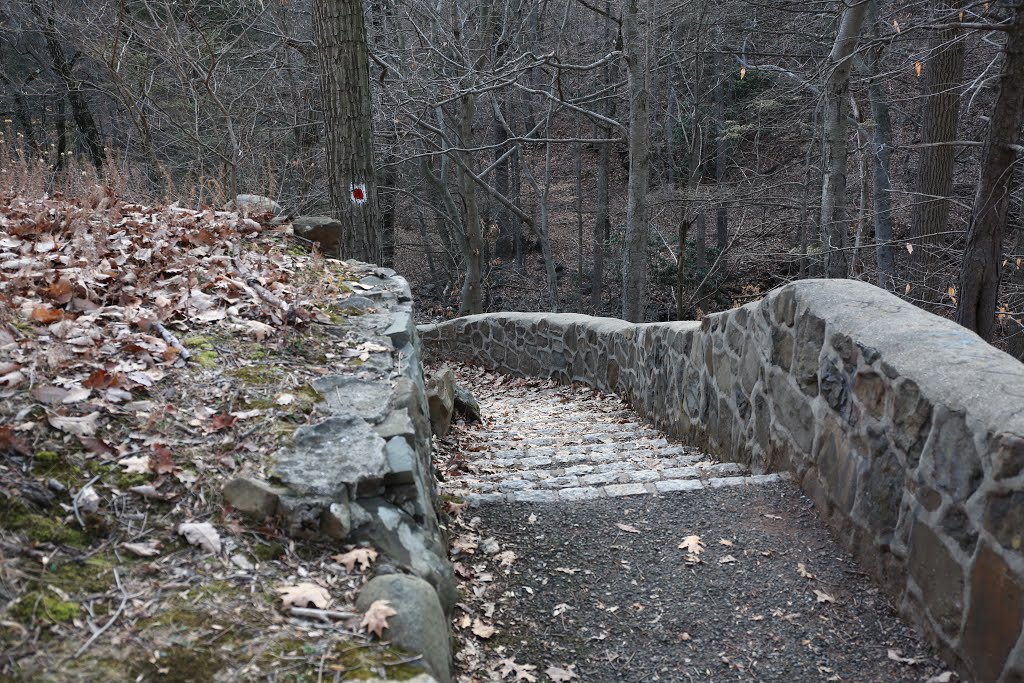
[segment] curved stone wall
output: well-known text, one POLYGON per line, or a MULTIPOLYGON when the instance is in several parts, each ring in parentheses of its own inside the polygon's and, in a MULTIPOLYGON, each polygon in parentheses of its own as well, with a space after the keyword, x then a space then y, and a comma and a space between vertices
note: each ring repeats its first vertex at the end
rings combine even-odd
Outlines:
POLYGON ((904 614, 919 625, 972 681, 1024 682, 1024 366, 954 323, 925 312, 872 285, 846 280, 807 280, 774 291, 760 301, 695 322, 642 324, 570 314, 484 314, 418 328, 428 350, 451 358, 476 361, 507 372, 581 382, 621 395, 658 427, 759 472, 790 470, 861 564, 896 597, 904 614))

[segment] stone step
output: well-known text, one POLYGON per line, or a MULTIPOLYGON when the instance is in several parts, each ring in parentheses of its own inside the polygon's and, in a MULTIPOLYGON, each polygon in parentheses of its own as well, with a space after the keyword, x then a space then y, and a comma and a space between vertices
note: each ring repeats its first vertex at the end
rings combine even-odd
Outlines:
POLYGON ((463 499, 473 507, 488 503, 562 503, 613 497, 640 495, 657 495, 666 493, 689 492, 731 486, 756 486, 791 479, 788 473, 769 474, 702 479, 666 479, 649 482, 616 483, 599 486, 581 486, 549 489, 529 488, 518 488, 510 490, 463 494, 463 499))

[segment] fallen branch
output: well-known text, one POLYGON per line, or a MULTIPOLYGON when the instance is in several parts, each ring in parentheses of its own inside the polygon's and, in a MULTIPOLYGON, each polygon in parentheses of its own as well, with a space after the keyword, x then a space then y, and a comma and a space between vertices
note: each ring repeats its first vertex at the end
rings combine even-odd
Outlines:
POLYGON ((190 353, 175 336, 175 335, 158 321, 151 324, 160 334, 165 343, 177 350, 181 359, 186 361, 191 357, 190 353))
POLYGON ((240 244, 236 243, 232 249, 232 261, 237 271, 249 287, 266 303, 284 313, 286 322, 292 322, 297 318, 307 321, 315 318, 313 314, 298 306, 292 306, 264 287, 253 273, 242 261, 240 254, 240 244))

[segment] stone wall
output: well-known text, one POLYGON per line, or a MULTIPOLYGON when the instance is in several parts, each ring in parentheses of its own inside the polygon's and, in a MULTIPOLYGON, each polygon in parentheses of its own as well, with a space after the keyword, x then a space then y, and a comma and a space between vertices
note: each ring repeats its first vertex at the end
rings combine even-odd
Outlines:
POLYGON ((848 280, 810 280, 790 284, 749 305, 693 322, 641 324, 577 315, 501 313, 473 316, 419 328, 425 347, 450 358, 476 361, 511 373, 577 381, 621 395, 658 427, 759 472, 789 470, 853 554, 897 599, 903 613, 922 628, 972 681, 1024 682, 1024 390, 1024 366, 952 322, 927 313, 874 286, 848 280))
POLYGON ((354 292, 335 303, 337 308, 348 313, 343 323, 326 329, 342 342, 339 348, 354 349, 360 363, 340 363, 336 373, 315 380, 312 387, 324 397, 322 421, 297 429, 292 444, 275 454, 269 482, 243 475, 234 479, 224 489, 225 498, 236 510, 259 519, 276 515, 290 536, 342 543, 369 544, 381 553, 375 568, 377 575, 362 590, 375 599, 391 599, 403 616, 394 618, 386 636, 395 644, 423 655, 431 674, 442 683, 450 681, 449 623, 458 595, 453 570, 448 557, 448 539, 438 515, 438 503, 431 456, 431 427, 419 344, 412 314, 413 303, 407 282, 391 270, 348 261, 347 266, 360 276, 354 292))

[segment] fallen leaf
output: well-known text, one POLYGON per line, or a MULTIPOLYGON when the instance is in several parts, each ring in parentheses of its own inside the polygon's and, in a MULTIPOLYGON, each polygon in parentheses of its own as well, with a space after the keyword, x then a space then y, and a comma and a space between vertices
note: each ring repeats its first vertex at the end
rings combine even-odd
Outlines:
POLYGON ((134 457, 129 457, 119 461, 118 465, 125 467, 125 474, 142 474, 150 472, 150 460, 149 456, 138 456, 134 457))
POLYGON ((295 585, 282 587, 277 589, 281 596, 284 610, 293 606, 305 608, 310 606, 320 609, 326 609, 331 603, 331 597, 327 590, 319 585, 305 582, 295 585))
POLYGON ((94 436, 98 428, 97 421, 100 416, 100 412, 93 412, 86 416, 82 417, 64 417, 51 415, 46 418, 51 426, 65 432, 81 437, 85 437, 94 436))
POLYGON ((719 540, 719 544, 728 547, 733 547, 734 543, 730 540, 724 538, 719 540))
POLYGON ((211 523, 181 523, 178 528, 178 533, 186 538, 189 543, 214 553, 219 553, 221 549, 221 541, 218 533, 211 523))
POLYGON ((635 527, 627 524, 620 523, 616 523, 615 526, 621 530, 630 533, 641 534, 641 531, 635 527))
POLYGON ((719 564, 729 564, 736 563, 737 559, 731 555, 727 555, 720 558, 718 561, 719 564))
POLYGON ((705 550, 705 545, 699 535, 690 535, 685 537, 678 547, 687 551, 687 562, 700 562, 699 555, 705 550))
POLYGON ((925 683, 951 683, 955 674, 951 671, 946 671, 934 676, 930 677, 925 683))
POLYGON ((579 677, 578 676, 575 671, 575 665, 569 665, 564 668, 551 665, 543 672, 555 683, 565 683, 579 677))
POLYGON ((528 683, 534 683, 538 680, 531 672, 537 670, 536 666, 528 664, 519 664, 512 658, 503 658, 497 662, 496 666, 502 678, 513 676, 513 681, 525 681, 528 683))
POLYGON ((817 589, 813 589, 813 591, 816 596, 816 601, 819 603, 834 603, 836 598, 822 591, 817 589))
POLYGON ((153 557, 159 555, 162 546, 159 541, 150 541, 141 543, 121 543, 122 547, 135 555, 141 557, 153 557))
POLYGON ((360 571, 364 571, 370 567, 372 563, 378 556, 378 552, 372 548, 356 548, 343 554, 334 555, 332 559, 339 564, 345 567, 346 571, 351 574, 358 562, 360 571))
POLYGON ((471 628, 472 633, 482 639, 489 639, 496 633, 496 629, 491 625, 485 623, 480 619, 478 618, 473 621, 472 630, 471 628))
POLYGON ((64 317, 64 311, 60 309, 54 309, 49 306, 34 307, 31 313, 32 319, 43 324, 48 324, 62 320, 64 317))
POLYGON ((360 628, 364 630, 368 633, 372 633, 376 635, 378 639, 382 637, 383 631, 389 627, 387 619, 398 614, 392 607, 390 602, 386 600, 378 600, 373 602, 364 614, 360 623, 360 628))
POLYGON ((212 431, 217 432, 231 427, 240 419, 236 416, 225 413, 218 413, 212 416, 212 431))
POLYGON ((37 401, 49 405, 56 405, 62 402, 68 394, 67 390, 59 387, 43 384, 32 389, 31 394, 37 401))
POLYGON ((157 474, 169 474, 173 472, 175 468, 172 455, 170 450, 163 446, 154 447, 154 452, 150 457, 150 468, 157 474))
POLYGON ((815 575, 809 572, 806 567, 804 563, 798 563, 797 570, 800 576, 807 579, 814 579, 815 575))
POLYGON ((509 566, 517 559, 517 555, 512 551, 503 551, 494 556, 497 561, 498 561, 500 566, 505 567, 509 566))
POLYGON ((295 396, 289 393, 282 393, 276 397, 275 402, 278 405, 284 406, 291 405, 295 400, 295 396))

